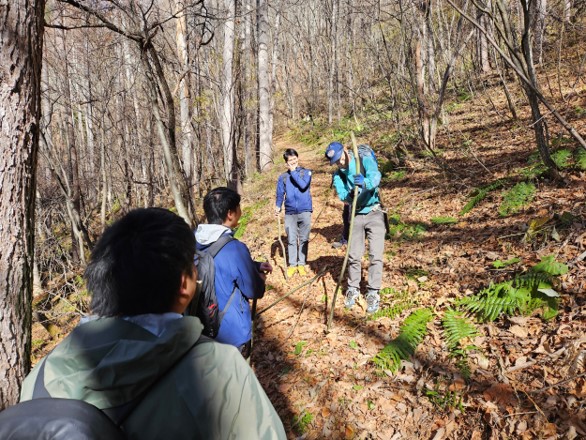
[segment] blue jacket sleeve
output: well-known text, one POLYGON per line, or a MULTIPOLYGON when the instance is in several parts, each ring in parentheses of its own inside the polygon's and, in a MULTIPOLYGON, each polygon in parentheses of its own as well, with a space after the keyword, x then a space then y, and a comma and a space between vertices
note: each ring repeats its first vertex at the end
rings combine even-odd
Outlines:
POLYGON ((236 283, 239 289, 244 296, 250 299, 261 298, 264 296, 265 288, 265 282, 261 276, 259 270, 259 264, 252 260, 251 254, 245 244, 235 240, 237 255, 234 257, 237 258, 237 265, 236 283))
POLYGON ((333 176, 333 184, 337 194, 340 200, 347 202, 351 197, 351 191, 347 183, 343 177, 339 174, 344 171, 336 171, 333 176))
POLYGON ((298 188, 302 192, 306 190, 310 186, 312 175, 312 171, 299 167, 290 172, 291 179, 298 188))
POLYGON ((281 174, 278 179, 277 181, 276 192, 276 204, 275 202, 276 207, 280 209, 282 206, 284 200, 285 190, 284 174, 281 174))
POLYGON ((378 187, 380 183, 381 179, 381 174, 378 168, 376 161, 371 157, 368 156, 361 159, 365 170, 365 185, 367 190, 372 190, 378 187))

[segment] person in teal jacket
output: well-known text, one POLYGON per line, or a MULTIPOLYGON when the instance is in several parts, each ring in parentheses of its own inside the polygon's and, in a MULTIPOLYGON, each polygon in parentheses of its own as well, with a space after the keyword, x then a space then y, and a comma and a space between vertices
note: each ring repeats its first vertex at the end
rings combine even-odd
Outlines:
POLYGON ((253 372, 235 347, 200 338, 203 326, 197 317, 181 315, 196 293, 197 270, 194 265, 195 237, 185 221, 168 210, 150 208, 134 210, 108 228, 95 246, 85 276, 91 299, 92 316, 84 319, 53 351, 38 363, 22 384, 21 401, 37 398, 37 378, 51 397, 83 400, 107 412, 139 398, 137 404, 121 426, 130 439, 287 439, 282 422, 253 372))
POLYGON ((367 292, 366 291, 367 313, 375 313, 379 308, 380 297, 379 292, 381 287, 383 266, 382 259, 384 248, 385 228, 384 217, 378 192, 381 176, 376 160, 368 155, 361 157, 362 168, 351 151, 338 142, 333 142, 328 145, 325 155, 331 164, 338 167, 333 176, 333 184, 340 200, 351 206, 354 195, 354 188, 358 186, 358 197, 356 205, 356 215, 354 219, 354 227, 349 245, 348 272, 348 286, 345 298, 345 307, 352 308, 360 294, 361 268, 361 261, 364 253, 365 239, 369 241, 369 262, 367 292))

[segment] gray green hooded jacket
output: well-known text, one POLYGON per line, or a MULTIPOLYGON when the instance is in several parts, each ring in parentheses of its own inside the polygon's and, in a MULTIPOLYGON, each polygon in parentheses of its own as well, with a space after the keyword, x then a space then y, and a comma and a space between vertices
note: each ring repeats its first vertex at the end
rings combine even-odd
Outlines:
POLYGON ((100 318, 80 325, 34 368, 24 381, 20 401, 31 399, 40 364, 44 362, 44 386, 52 397, 82 399, 102 409, 114 407, 128 402, 152 385, 154 380, 175 363, 172 369, 157 383, 153 386, 124 423, 124 428, 131 439, 285 439, 286 435, 280 419, 250 367, 234 347, 214 342, 199 343, 193 348, 201 333, 202 325, 197 317, 165 319, 155 334, 139 325, 121 318, 100 318))

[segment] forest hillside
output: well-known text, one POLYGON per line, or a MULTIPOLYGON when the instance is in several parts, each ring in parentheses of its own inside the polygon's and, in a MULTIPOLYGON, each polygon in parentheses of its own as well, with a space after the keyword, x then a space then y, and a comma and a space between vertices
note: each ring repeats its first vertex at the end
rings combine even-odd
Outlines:
MULTIPOLYGON (((268 293, 258 303, 252 366, 282 418, 290 438, 432 439, 453 438, 488 439, 579 438, 586 435, 586 168, 585 154, 562 132, 552 138, 554 160, 559 164, 563 180, 550 180, 532 146, 534 142, 525 107, 519 120, 502 117, 507 105, 499 87, 486 87, 483 91, 451 96, 448 106, 449 129, 440 131, 435 156, 424 150, 415 153, 381 147, 377 140, 392 135, 376 112, 361 121, 355 117, 335 127, 309 120, 275 138, 274 168, 249 180, 243 186, 243 214, 237 234, 250 248, 254 258, 270 261, 276 270, 268 277, 268 293), (386 240, 381 311, 367 317, 363 303, 347 312, 338 294, 332 328, 328 332, 325 323, 346 250, 330 247, 341 235, 341 204, 330 185, 332 169, 324 158, 325 145, 334 139, 350 144, 350 132, 375 149, 383 175, 381 191, 391 227, 386 240), (313 170, 312 192, 314 204, 309 250, 310 274, 286 279, 280 238, 287 243, 273 209, 276 178, 285 168, 280 154, 286 148, 296 148, 302 165, 313 170)), ((49 350, 76 320, 61 320, 62 327, 46 324, 84 307, 83 291, 76 287, 67 295, 42 295, 37 298, 37 319, 34 328, 35 359, 49 350)), ((569 117, 581 133, 586 132, 586 85, 582 82, 565 104, 569 117)), ((63 281, 56 277, 48 283, 47 292, 63 286, 63 281)), ((79 275, 67 281, 81 287, 79 275)))
POLYGON ((243 213, 236 235, 249 247, 254 258, 272 263, 266 296, 257 303, 252 367, 276 408, 291 439, 574 439, 586 437, 586 4, 583 0, 537 1, 398 0, 373 2, 354 0, 195 0, 127 1, 53 0, 32 2, 15 0, 19 8, 5 8, 7 29, 0 38, 0 94, 3 98, 0 116, 0 268, 0 356, 3 360, 0 406, 14 403, 29 366, 50 351, 90 309, 83 271, 95 242, 106 227, 134 207, 159 206, 174 210, 193 227, 202 220, 202 196, 214 186, 230 186, 241 192, 243 213), (342 205, 331 186, 332 169, 323 157, 326 146, 334 140, 351 147, 352 137, 373 147, 383 176, 380 190, 388 217, 380 311, 367 317, 364 303, 346 311, 341 293, 333 300, 346 249, 331 248, 342 232, 342 205), (282 241, 287 240, 274 213, 275 183, 284 166, 282 152, 295 147, 302 165, 312 170, 313 213, 307 276, 285 277, 282 241))

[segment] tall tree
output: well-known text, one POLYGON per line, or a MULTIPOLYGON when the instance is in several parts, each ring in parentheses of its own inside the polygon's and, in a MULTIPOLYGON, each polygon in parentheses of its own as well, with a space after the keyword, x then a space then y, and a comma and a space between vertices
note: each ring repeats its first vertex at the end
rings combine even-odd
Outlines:
POLYGON ((0 409, 16 402, 19 396, 20 384, 30 368, 31 328, 31 302, 33 271, 36 169, 39 135, 40 99, 40 89, 42 54, 44 0, 0 0, 0 226, 0 311, 0 402, 0 409))
POLYGON ((257 0, 257 21, 258 43, 258 86, 259 102, 258 106, 259 114, 259 167, 262 172, 271 163, 273 151, 272 146, 272 132, 270 120, 271 101, 270 94, 269 58, 268 43, 269 34, 268 11, 268 0, 257 0))

